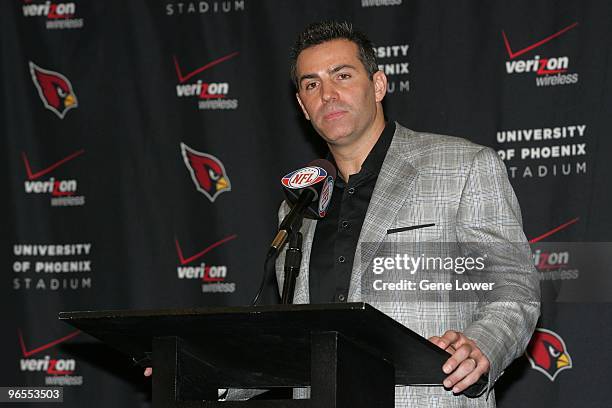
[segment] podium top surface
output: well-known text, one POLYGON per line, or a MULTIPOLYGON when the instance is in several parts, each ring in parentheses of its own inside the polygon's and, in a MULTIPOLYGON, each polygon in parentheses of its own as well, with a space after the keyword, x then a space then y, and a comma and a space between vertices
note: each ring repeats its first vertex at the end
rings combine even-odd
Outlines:
POLYGON ((177 336, 183 340, 211 374, 217 376, 225 385, 253 388, 276 384, 280 386, 303 386, 309 384, 310 336, 313 332, 335 331, 365 348, 379 354, 395 365, 396 385, 440 384, 445 376, 441 369, 449 354, 383 313, 366 303, 281 305, 237 307, 222 307, 158 310, 85 311, 61 312, 58 318, 135 358, 141 359, 151 354, 153 337, 177 336))

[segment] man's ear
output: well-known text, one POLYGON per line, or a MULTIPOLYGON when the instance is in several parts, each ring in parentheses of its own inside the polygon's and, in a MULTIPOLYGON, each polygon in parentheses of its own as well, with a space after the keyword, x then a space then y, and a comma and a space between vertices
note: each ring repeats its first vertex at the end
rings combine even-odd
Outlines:
POLYGON ((310 117, 304 106, 298 93, 295 94, 298 102, 303 112, 306 119, 310 121, 310 117))
POLYGON ((387 78, 383 71, 380 70, 373 74, 373 79, 375 90, 375 96, 376 102, 381 102, 384 98, 386 94, 387 90, 387 78))

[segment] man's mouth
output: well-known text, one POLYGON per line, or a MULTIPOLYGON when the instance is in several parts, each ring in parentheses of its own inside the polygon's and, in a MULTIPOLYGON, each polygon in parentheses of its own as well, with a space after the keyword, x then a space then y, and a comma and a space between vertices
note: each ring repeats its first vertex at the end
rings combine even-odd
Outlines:
POLYGON ((324 117, 325 120, 332 120, 340 118, 346 114, 348 112, 341 110, 337 110, 339 111, 334 111, 327 114, 324 117))

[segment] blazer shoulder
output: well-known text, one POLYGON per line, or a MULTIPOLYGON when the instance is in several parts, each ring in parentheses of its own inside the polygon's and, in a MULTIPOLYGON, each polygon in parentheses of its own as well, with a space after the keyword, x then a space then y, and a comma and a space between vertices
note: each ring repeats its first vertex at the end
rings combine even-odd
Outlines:
POLYGON ((460 164, 471 163, 478 154, 490 155, 491 154, 496 155, 493 149, 473 142, 464 138, 460 137, 415 131, 396 124, 396 134, 397 142, 395 148, 413 163, 417 168, 431 164, 439 165, 443 163, 451 164, 452 163, 460 164))

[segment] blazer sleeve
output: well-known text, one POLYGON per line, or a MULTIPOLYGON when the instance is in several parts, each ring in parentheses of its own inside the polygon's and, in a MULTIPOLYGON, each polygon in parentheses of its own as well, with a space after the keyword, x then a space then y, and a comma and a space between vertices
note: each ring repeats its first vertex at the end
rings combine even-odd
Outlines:
POLYGON ((491 273, 496 282, 495 289, 479 299, 474 319, 470 325, 464 330, 464 334, 475 342, 490 362, 490 367, 487 386, 487 395, 503 371, 512 361, 523 353, 534 331, 540 312, 540 291, 539 278, 533 262, 528 242, 523 232, 520 206, 508 179, 506 168, 496 153, 491 148, 483 148, 475 154, 461 195, 457 217, 457 235, 461 245, 476 245, 490 253, 487 262, 487 272, 491 273))

